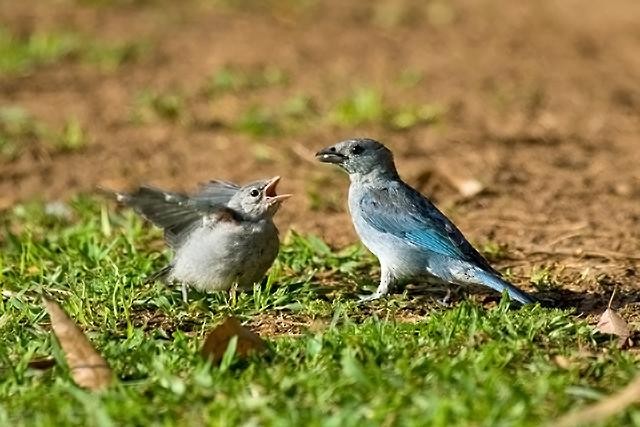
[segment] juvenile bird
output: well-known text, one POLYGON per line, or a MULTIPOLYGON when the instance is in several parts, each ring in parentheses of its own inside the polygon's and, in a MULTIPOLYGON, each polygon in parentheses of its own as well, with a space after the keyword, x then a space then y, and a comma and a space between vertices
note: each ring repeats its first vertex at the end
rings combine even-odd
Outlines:
POLYGON ((531 297, 503 279, 481 254, 475 250, 455 225, 425 197, 401 180, 395 167, 391 151, 379 142, 369 139, 351 139, 319 151, 316 156, 321 162, 337 164, 349 174, 350 180, 348 206, 357 233, 364 244, 379 260, 381 268, 381 280, 376 292, 362 299, 371 300, 388 294, 395 286, 412 280, 451 285, 476 285, 485 286, 500 292, 506 290, 512 299, 524 304, 534 302, 531 297))
POLYGON ((150 280, 161 279, 171 282, 176 281, 182 284, 183 299, 186 299, 186 286, 202 291, 213 291, 228 290, 235 285, 240 289, 249 287, 263 278, 275 259, 279 250, 278 231, 272 219, 282 201, 292 195, 286 194, 276 195, 276 188, 280 177, 270 179, 257 181, 241 187, 229 182, 211 181, 203 185, 195 195, 189 195, 164 191, 146 186, 141 187, 132 193, 115 193, 116 199, 134 210, 155 225, 164 229, 165 240, 174 251, 174 257, 169 265, 153 275, 150 280))

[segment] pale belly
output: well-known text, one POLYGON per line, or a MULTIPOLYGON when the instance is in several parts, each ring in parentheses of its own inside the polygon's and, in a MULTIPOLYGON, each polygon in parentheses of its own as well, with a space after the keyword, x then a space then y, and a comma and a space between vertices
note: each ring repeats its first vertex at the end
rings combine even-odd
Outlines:
POLYGON ((236 285, 240 288, 249 288, 256 282, 262 279, 277 255, 279 247, 277 231, 271 223, 270 225, 246 227, 234 226, 218 227, 214 229, 203 228, 194 233, 177 252, 173 262, 173 267, 171 278, 203 291, 212 291, 227 290, 236 285))
POLYGON ((432 270, 431 265, 439 260, 433 259, 424 251, 411 246, 397 237, 383 233, 371 227, 363 220, 357 216, 354 216, 354 226, 356 231, 365 247, 377 257, 383 269, 387 269, 391 272, 393 277, 399 282, 407 282, 411 281, 435 283, 439 284, 447 281, 439 273, 432 270))

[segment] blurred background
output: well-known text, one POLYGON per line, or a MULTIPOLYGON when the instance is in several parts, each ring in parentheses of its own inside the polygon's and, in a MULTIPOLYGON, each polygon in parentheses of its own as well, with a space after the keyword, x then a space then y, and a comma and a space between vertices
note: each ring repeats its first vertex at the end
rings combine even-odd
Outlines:
POLYGON ((347 176, 313 159, 316 150, 351 136, 367 136, 383 141, 394 150, 402 177, 433 198, 488 255, 506 246, 515 257, 507 263, 515 270, 537 258, 541 266, 560 263, 565 274, 588 274, 595 282, 634 283, 640 245, 640 1, 584 2, 579 0, 519 2, 503 0, 383 0, 374 2, 335 0, 183 0, 63 0, 21 1, 0 0, 0 209, 31 200, 64 201, 77 194, 94 192, 97 185, 121 189, 144 183, 185 191, 212 177, 241 182, 282 174, 281 191, 295 194, 278 215, 280 228, 316 233, 336 246, 356 241, 346 211, 347 176))

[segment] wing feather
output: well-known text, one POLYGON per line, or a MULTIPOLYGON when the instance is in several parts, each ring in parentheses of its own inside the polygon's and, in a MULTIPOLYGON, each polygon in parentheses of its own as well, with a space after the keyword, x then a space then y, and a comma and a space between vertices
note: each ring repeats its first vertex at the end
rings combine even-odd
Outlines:
POLYGON ((164 237, 170 247, 176 249, 182 245, 191 232, 202 224, 204 216, 219 215, 225 215, 229 217, 231 209, 222 204, 217 204, 213 202, 223 199, 214 197, 204 198, 191 198, 183 193, 168 192, 148 186, 143 186, 131 193, 115 193, 118 201, 132 208, 143 217, 164 230, 164 237))
POLYGON ((201 184, 197 193, 193 197, 194 200, 211 205, 227 205, 231 198, 239 191, 240 187, 233 183, 227 181, 215 180, 211 180, 211 181, 201 184))
POLYGON ((370 188, 360 202, 361 215, 368 224, 380 232, 394 235, 421 249, 471 262, 488 271, 495 272, 486 260, 467 240, 457 227, 427 199, 415 190, 401 183, 394 183, 386 187, 370 188))

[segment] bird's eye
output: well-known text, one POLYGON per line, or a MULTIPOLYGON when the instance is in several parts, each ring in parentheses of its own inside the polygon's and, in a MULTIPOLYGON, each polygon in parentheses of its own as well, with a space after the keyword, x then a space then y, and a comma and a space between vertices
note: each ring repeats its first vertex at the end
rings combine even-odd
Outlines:
POLYGON ((254 197, 258 197, 260 193, 258 189, 252 189, 250 193, 250 196, 254 197))
POLYGON ((361 154, 364 150, 364 148, 360 145, 356 145, 351 148, 351 153, 355 155, 361 154))

